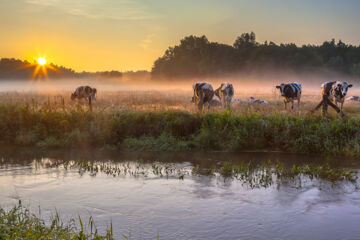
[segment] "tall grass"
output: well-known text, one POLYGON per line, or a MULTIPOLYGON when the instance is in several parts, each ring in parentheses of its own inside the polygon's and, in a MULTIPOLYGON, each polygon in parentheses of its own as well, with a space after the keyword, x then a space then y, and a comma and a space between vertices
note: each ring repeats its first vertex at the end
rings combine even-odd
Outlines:
POLYGON ((342 119, 334 118, 322 118, 318 116, 298 115, 289 115, 281 113, 264 114, 253 112, 238 114, 227 112, 201 114, 184 111, 133 111, 129 110, 95 111, 91 112, 83 108, 73 109, 45 108, 33 108, 28 105, 18 105, 2 104, 0 108, 0 141, 4 144, 10 144, 45 147, 79 147, 83 146, 102 147, 107 146, 120 149, 147 150, 194 150, 198 149, 234 151, 253 150, 276 150, 288 152, 360 156, 360 119, 353 117, 342 119))
POLYGON ((88 224, 84 223, 80 217, 80 215, 78 221, 71 219, 68 224, 62 222, 58 214, 56 214, 49 225, 45 224, 45 221, 39 218, 39 217, 32 213, 25 207, 20 202, 8 211, 0 207, 0 239, 16 240, 21 239, 35 240, 42 239, 51 239, 74 240, 76 239, 81 240, 111 240, 115 238, 113 236, 112 223, 104 235, 99 234, 95 226, 93 219, 90 217, 88 224), (77 222, 80 227, 75 227, 77 222))

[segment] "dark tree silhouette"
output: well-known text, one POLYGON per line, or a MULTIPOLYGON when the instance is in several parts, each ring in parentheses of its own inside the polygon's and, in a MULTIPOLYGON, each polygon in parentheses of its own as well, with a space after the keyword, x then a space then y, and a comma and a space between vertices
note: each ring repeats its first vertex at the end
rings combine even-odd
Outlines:
POLYGON ((276 70, 311 71, 317 71, 326 69, 355 76, 360 78, 360 46, 355 46, 346 44, 340 40, 337 42, 333 39, 330 41, 326 41, 321 45, 304 45, 300 47, 292 43, 288 44, 277 44, 271 42, 258 43, 254 32, 242 34, 237 38, 232 46, 209 41, 205 36, 198 37, 194 36, 188 36, 181 40, 179 45, 174 46, 167 49, 162 57, 158 58, 155 62, 152 69, 152 77, 158 78, 163 77, 169 78, 174 77, 185 77, 212 76, 224 73, 230 73, 263 70, 267 69, 276 70))
MULTIPOLYGON (((17 59, 11 58, 2 58, 0 61, 0 79, 19 79, 17 80, 36 78, 40 77, 44 77, 42 71, 38 69, 39 75, 37 76, 32 76, 38 66, 36 63, 30 63, 27 61, 22 61, 17 59)), ((90 73, 92 72, 87 72, 77 73, 72 69, 61 66, 58 66, 53 64, 49 64, 46 68, 47 77, 51 79, 68 78, 95 77, 93 78, 122 78, 123 73, 116 71, 109 71, 90 73)))

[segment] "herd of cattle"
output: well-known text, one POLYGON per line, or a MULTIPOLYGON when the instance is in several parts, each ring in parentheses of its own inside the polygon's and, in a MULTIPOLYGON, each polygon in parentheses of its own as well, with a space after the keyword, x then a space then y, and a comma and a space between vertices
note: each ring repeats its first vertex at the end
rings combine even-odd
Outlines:
MULTIPOLYGON (((208 104, 208 110, 210 107, 214 96, 216 96, 220 99, 221 105, 225 108, 230 107, 234 94, 234 89, 232 84, 228 83, 222 83, 220 87, 214 90, 211 84, 202 82, 198 82, 193 85, 193 92, 192 102, 195 103, 200 111, 202 111, 205 104, 208 104)), ((343 116, 343 105, 348 91, 353 85, 346 82, 335 81, 331 82, 326 82, 321 85, 322 93, 322 101, 310 112, 313 112, 323 106, 323 114, 327 114, 327 108, 329 104, 332 107, 343 116), (340 108, 338 107, 338 103, 340 103, 340 108)), ((295 83, 282 84, 275 87, 280 90, 281 95, 284 99, 285 110, 287 107, 287 103, 292 103, 291 109, 294 110, 294 101, 297 100, 298 106, 298 110, 300 110, 300 101, 302 93, 302 87, 300 83, 295 82, 295 83)), ((249 102, 268 103, 263 100, 258 100, 251 97, 249 102)), ((359 101, 359 97, 353 96, 347 99, 359 101)))
MULTIPOLYGON (((193 86, 193 94, 192 101, 201 112, 207 103, 208 109, 212 106, 220 105, 224 108, 230 108, 232 102, 241 101, 245 101, 234 98, 234 86, 230 83, 222 83, 219 88, 214 90, 211 84, 202 82, 196 82, 193 86), (221 101, 214 100, 214 95, 221 101)), ((343 116, 343 105, 349 88, 353 85, 346 82, 334 81, 332 82, 326 82, 321 85, 322 93, 322 101, 310 112, 313 112, 322 106, 323 113, 327 115, 327 108, 329 104, 332 107, 343 116), (338 103, 340 103, 340 108, 338 107, 338 103)), ((280 90, 281 95, 284 99, 285 110, 287 107, 287 103, 292 102, 291 109, 294 110, 294 101, 297 100, 298 110, 300 110, 300 101, 302 93, 302 87, 300 83, 293 83, 283 84, 275 87, 280 90)), ((97 92, 96 88, 92 88, 89 86, 79 86, 71 96, 71 100, 79 100, 84 99, 90 103, 96 100, 95 96, 97 92)), ((264 100, 261 100, 251 97, 249 103, 256 103, 267 104, 268 102, 264 100)), ((352 96, 346 99, 351 100, 360 101, 360 97, 352 96)))

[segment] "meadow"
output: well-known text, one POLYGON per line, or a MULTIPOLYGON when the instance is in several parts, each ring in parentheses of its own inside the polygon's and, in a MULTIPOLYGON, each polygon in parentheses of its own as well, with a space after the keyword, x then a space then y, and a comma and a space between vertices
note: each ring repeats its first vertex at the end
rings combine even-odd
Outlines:
POLYGON ((231 151, 279 151, 299 153, 312 153, 326 155, 360 156, 360 121, 359 117, 360 109, 360 104, 356 102, 346 102, 344 109, 346 116, 342 119, 330 108, 328 118, 323 118, 320 111, 312 115, 308 113, 320 100, 320 95, 304 93, 301 104, 301 111, 285 111, 281 96, 274 90, 271 94, 257 93, 242 94, 240 98, 245 99, 251 96, 269 101, 268 105, 244 103, 234 103, 230 111, 219 108, 213 108, 209 112, 199 113, 191 102, 191 91, 179 90, 169 91, 162 90, 136 91, 110 91, 100 92, 91 112, 87 104, 79 104, 70 100, 70 92, 63 91, 55 92, 0 92, 0 141, 4 144, 11 144, 23 146, 52 147, 91 147, 130 150, 181 151, 204 150, 231 151))

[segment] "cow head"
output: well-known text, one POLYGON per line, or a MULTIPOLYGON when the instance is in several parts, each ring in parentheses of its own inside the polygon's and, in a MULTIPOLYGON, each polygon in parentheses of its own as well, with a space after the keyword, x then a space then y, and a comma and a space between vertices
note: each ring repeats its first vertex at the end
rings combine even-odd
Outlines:
POLYGON ((343 82, 337 81, 335 84, 334 88, 335 96, 337 96, 341 98, 344 98, 347 94, 348 88, 350 88, 354 85, 350 84, 346 83, 348 82, 343 82))
POLYGON ((75 100, 77 96, 76 93, 72 93, 71 96, 71 100, 75 100))
POLYGON ((343 82, 342 84, 343 94, 344 98, 346 96, 348 89, 349 88, 350 88, 354 85, 350 84, 346 83, 348 82, 343 82))
POLYGON ((214 91, 214 95, 215 95, 220 99, 221 99, 221 95, 220 92, 226 92, 227 94, 228 90, 229 87, 230 89, 230 85, 232 88, 232 85, 228 83, 222 83, 219 88, 218 88, 214 91))
POLYGON ((275 87, 278 89, 280 89, 281 96, 283 96, 284 98, 285 94, 285 90, 284 92, 285 86, 285 84, 283 83, 278 86, 275 87))
POLYGON ((221 87, 219 88, 214 91, 214 95, 215 95, 220 99, 221 99, 220 94, 221 87))

